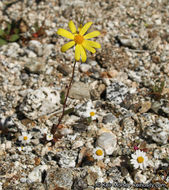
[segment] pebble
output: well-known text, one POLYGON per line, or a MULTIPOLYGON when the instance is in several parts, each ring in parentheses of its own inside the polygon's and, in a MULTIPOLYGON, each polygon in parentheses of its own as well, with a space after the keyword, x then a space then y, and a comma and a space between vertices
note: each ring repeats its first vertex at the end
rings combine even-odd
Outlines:
POLYGON ((61 64, 63 65, 58 65, 57 70, 63 74, 64 76, 68 76, 72 71, 71 68, 67 65, 65 64, 61 64))
POLYGON ((30 182, 41 182, 42 180, 42 174, 45 169, 45 172, 48 168, 48 166, 46 165, 42 165, 35 167, 31 173, 29 173, 28 178, 29 181, 30 179, 30 182))
POLYGON ((69 96, 70 98, 82 100, 83 99, 90 99, 90 94, 88 85, 84 83, 80 82, 77 82, 73 83, 73 84, 70 90, 69 96))
POLYGON ((73 174, 72 169, 68 168, 53 168, 49 170, 48 170, 46 179, 47 185, 47 189, 52 190, 56 189, 60 189, 71 190, 71 188, 73 184, 73 174))
POLYGON ((30 58, 32 59, 28 59, 26 64, 24 65, 25 69, 31 73, 39 74, 45 71, 46 65, 45 60, 41 60, 36 58, 30 58))
POLYGON ((105 151, 107 155, 111 155, 114 151, 116 148, 117 143, 117 139, 116 135, 110 132, 105 132, 103 133, 98 137, 97 141, 97 145, 105 150, 105 151))
POLYGON ((29 42, 28 46, 30 50, 34 51, 38 56, 42 56, 43 54, 42 44, 38 41, 36 40, 33 40, 29 41, 29 42))
POLYGON ((84 72, 85 73, 91 69, 91 66, 89 64, 85 64, 84 63, 80 64, 79 68, 81 72, 84 72))
POLYGON ((123 102, 123 101, 127 95, 128 91, 128 89, 126 85, 120 82, 112 82, 106 89, 106 96, 107 100, 115 104, 119 104, 123 102))
POLYGON ((48 114, 59 109, 60 101, 60 96, 58 92, 58 91, 49 87, 43 87, 36 90, 32 90, 31 92, 28 92, 19 108, 22 113, 28 118, 32 120, 37 119, 41 116, 44 115, 48 114))
POLYGON ((106 114, 103 118, 103 121, 101 121, 105 124, 112 123, 118 119, 111 113, 106 114))

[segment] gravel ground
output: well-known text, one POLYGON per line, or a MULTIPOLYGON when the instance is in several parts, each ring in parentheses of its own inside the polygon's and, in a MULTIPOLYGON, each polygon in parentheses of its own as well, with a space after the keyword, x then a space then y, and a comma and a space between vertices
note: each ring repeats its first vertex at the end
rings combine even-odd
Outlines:
POLYGON ((169 105, 169 0, 146 0, 142 1, 134 0, 47 0, 1 0, 0 5, 0 145, 0 190, 71 190, 134 189, 167 189, 169 183, 169 105), (67 112, 57 129, 55 137, 55 144, 51 144, 53 137, 50 132, 53 125, 57 123, 62 111, 64 95, 68 86, 72 72, 74 57, 74 52, 73 48, 64 53, 59 50, 66 40, 57 34, 58 28, 68 29, 68 23, 71 19, 77 24, 81 18, 85 23, 92 20, 93 24, 90 30, 99 30, 102 34, 95 40, 101 44, 101 48, 93 55, 88 53, 86 63, 76 63, 75 74, 66 107, 67 112), (139 149, 142 153, 146 167, 138 168, 130 162, 139 149), (103 152, 101 156, 96 155, 97 147, 103 152))

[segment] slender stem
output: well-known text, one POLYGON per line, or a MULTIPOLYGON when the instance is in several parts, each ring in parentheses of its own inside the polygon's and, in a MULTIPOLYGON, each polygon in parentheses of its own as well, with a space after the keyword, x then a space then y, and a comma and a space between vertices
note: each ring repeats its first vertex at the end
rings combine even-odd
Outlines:
POLYGON ((76 61, 76 59, 73 66, 73 69, 71 78, 67 91, 63 106, 62 114, 59 119, 58 122, 58 124, 57 125, 53 125, 52 130, 51 128, 51 133, 54 135, 57 129, 57 128, 60 124, 64 116, 64 113, 66 105, 67 100, 71 86, 74 76, 76 61))

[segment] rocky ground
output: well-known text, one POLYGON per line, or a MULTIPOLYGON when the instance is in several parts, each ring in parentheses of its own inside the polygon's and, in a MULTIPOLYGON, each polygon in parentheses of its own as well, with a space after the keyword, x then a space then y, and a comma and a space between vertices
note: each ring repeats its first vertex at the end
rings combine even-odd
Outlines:
POLYGON ((147 189, 166 189, 169 182, 168 172, 169 168, 169 76, 169 0, 146 0, 142 1, 136 0, 68 0, 1 0, 0 5, 0 131, 0 189, 7 190, 72 190, 129 189, 137 189, 140 182, 142 186, 148 184, 147 189), (92 55, 88 53, 87 63, 77 63, 75 73, 66 108, 67 113, 56 131, 56 143, 52 146, 51 142, 52 136, 50 132, 53 125, 57 123, 62 111, 64 96, 70 80, 74 59, 74 50, 70 49, 65 54, 59 50, 66 40, 56 34, 58 28, 68 29, 68 23, 71 19, 77 24, 80 18, 84 18, 84 22, 93 21, 92 30, 99 30, 102 34, 95 40, 101 44, 102 48, 97 50, 96 54, 92 55), (134 168, 130 161, 132 155, 137 149, 143 150, 148 158, 147 167, 142 170, 134 168), (98 147, 104 151, 103 159, 97 160, 94 150, 98 147), (87 114, 91 110, 96 114, 89 119, 87 114), (23 140, 24 132, 28 139, 23 140))

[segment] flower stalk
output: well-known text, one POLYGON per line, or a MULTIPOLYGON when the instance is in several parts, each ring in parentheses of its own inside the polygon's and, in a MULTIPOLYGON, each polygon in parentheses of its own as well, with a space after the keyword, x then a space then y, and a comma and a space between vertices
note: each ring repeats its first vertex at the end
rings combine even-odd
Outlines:
POLYGON ((74 63, 72 73, 71 79, 68 87, 65 99, 63 105, 62 115, 60 117, 58 121, 58 124, 56 125, 54 124, 51 130, 51 133, 54 135, 55 134, 57 129, 61 122, 64 116, 65 109, 67 100, 71 86, 73 81, 75 69, 76 61, 75 59, 74 63))

